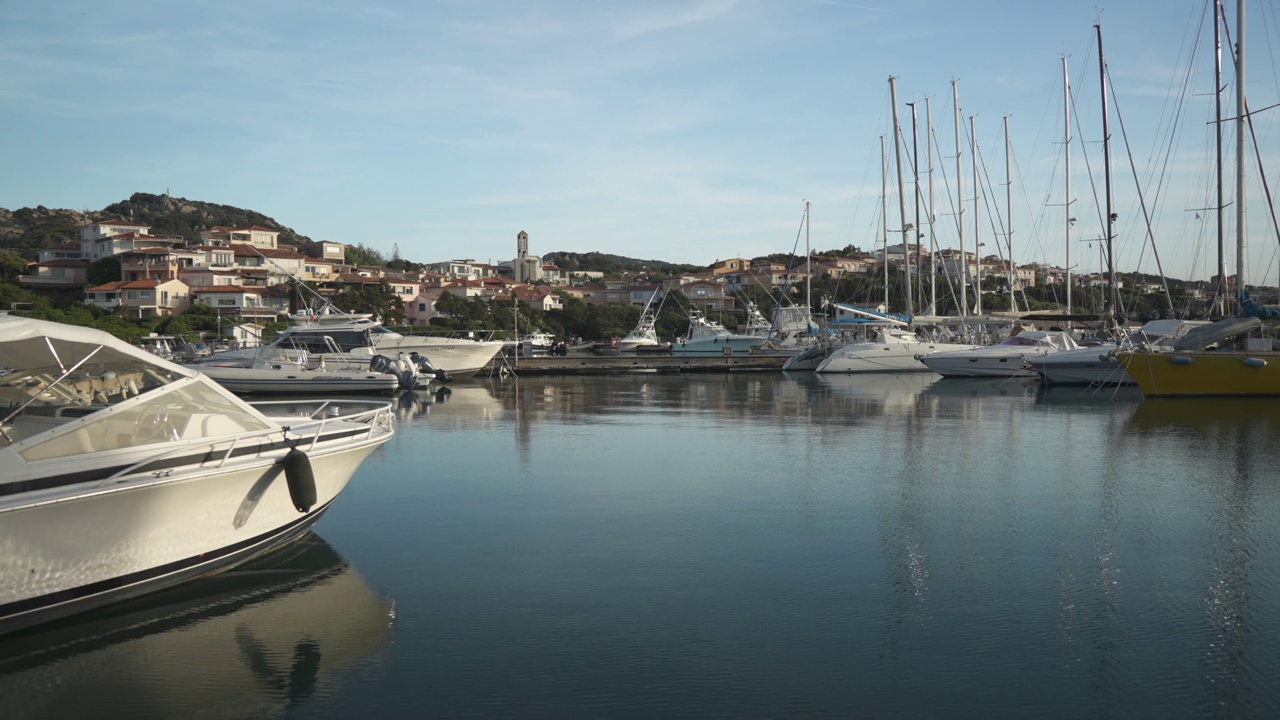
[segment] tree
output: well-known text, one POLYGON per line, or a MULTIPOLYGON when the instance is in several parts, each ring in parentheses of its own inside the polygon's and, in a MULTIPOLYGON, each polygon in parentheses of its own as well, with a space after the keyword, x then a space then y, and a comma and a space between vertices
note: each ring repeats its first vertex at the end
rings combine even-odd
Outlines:
POLYGON ((377 250, 367 246, 362 243, 358 243, 347 247, 345 255, 346 261, 350 264, 354 265, 375 266, 386 266, 387 262, 383 255, 377 250))
POLYGON ((116 257, 104 257, 91 263, 86 270, 86 287, 95 287, 110 282, 121 280, 122 276, 120 262, 116 257))
POLYGON ((20 255, 14 251, 8 250, 0 249, 0 280, 8 282, 16 282, 17 277, 25 273, 29 263, 20 255))

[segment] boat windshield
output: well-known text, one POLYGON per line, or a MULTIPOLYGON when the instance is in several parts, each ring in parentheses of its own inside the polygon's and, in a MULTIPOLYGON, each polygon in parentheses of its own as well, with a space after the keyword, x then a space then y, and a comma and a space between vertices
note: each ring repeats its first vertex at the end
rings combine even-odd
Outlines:
POLYGON ((21 442, 32 437, 34 443, 18 452, 27 461, 43 460, 158 443, 231 435, 270 428, 266 421, 225 397, 199 379, 174 378, 171 385, 162 370, 149 369, 108 371, 108 375, 83 378, 61 390, 62 384, 42 391, 29 382, 18 385, 26 392, 43 392, 42 396, 27 406, 5 426, 0 445, 21 442))

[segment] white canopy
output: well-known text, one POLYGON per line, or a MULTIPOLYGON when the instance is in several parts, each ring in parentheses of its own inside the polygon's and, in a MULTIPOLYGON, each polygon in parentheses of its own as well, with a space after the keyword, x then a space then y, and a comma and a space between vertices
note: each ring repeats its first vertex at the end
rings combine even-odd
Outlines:
POLYGON ((0 366, 14 370, 28 370, 38 368, 54 368, 69 369, 93 353, 91 364, 143 363, 161 367, 179 376, 190 377, 196 375, 192 370, 164 360, 144 350, 132 346, 106 332, 89 328, 0 314, 0 366))

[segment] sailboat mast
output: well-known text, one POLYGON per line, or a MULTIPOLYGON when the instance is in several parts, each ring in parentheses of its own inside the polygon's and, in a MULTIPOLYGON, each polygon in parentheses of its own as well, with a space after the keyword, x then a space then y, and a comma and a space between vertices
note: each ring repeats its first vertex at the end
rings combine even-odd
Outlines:
POLYGON ((926 144, 927 148, 928 202, 926 210, 928 219, 930 246, 930 306, 932 310, 932 314, 937 315, 936 272, 936 241, 934 229, 935 215, 935 193, 933 159, 933 136, 931 106, 931 97, 925 96, 926 110, 926 144))
POLYGON ((806 329, 808 329, 812 311, 811 282, 811 247, 810 243, 811 205, 806 199, 805 204, 806 255, 806 329))
POLYGON ((961 118, 960 105, 958 97, 958 80, 952 79, 953 95, 953 118, 955 131, 957 200, 958 214, 957 224, 958 234, 958 243, 963 271, 963 275, 960 279, 961 296, 960 303, 960 317, 968 315, 967 296, 967 288, 970 280, 969 267, 964 241, 962 152, 961 137, 961 118))
POLYGON ((1105 242, 1110 290, 1110 305, 1113 317, 1120 313, 1119 297, 1115 269, 1113 240, 1116 215, 1113 211, 1113 196, 1110 139, 1107 92, 1107 69, 1103 53, 1102 36, 1100 24, 1095 24, 1098 39, 1103 139, 1106 219, 1105 242))
POLYGON ((981 187, 979 183, 976 129, 976 116, 970 115, 971 153, 975 196, 974 201, 974 243, 976 260, 975 273, 976 310, 977 315, 982 315, 982 261, 980 235, 980 211, 981 187))
POLYGON ((1006 206, 1007 220, 1006 228, 1007 232, 1006 239, 1008 250, 1008 274, 1010 298, 1010 308, 1011 312, 1017 312, 1016 298, 1017 268, 1014 260, 1013 241, 1012 187, 1011 172, 1009 122, 1009 116, 1005 115, 1003 119, 1005 143, 1006 185, 1006 206))
POLYGON ((1236 158, 1237 170, 1236 213, 1237 252, 1236 263, 1236 286, 1237 312, 1242 312, 1245 289, 1245 277, 1244 273, 1246 249, 1245 224, 1246 220, 1245 205, 1245 126, 1247 115, 1245 92, 1245 0, 1237 0, 1237 86, 1236 90, 1237 112, 1237 143, 1236 158))
MULTIPOLYGON (((897 193, 899 201, 905 276, 905 287, 904 291, 905 309, 908 315, 913 314, 913 308, 910 263, 910 255, 907 248, 907 234, 910 229, 906 219, 905 200, 903 193, 903 175, 901 141, 902 137, 898 111, 896 87, 896 77, 890 75, 889 80, 891 99, 897 173, 897 193)), ((886 247, 886 264, 888 259, 886 247)))
POLYGON ((915 228, 913 234, 915 240, 914 265, 917 281, 917 289, 919 296, 919 305, 923 311, 923 285, 920 237, 921 233, 920 210, 921 193, 920 189, 918 139, 918 126, 917 103, 910 102, 906 103, 911 109, 913 129, 913 139, 912 160, 913 168, 914 224, 915 228))
POLYGON ((1064 84, 1064 158, 1065 180, 1065 214, 1066 218, 1065 231, 1066 255, 1066 268, 1065 273, 1067 314, 1073 314, 1072 297, 1071 235, 1071 230, 1075 219, 1071 215, 1071 208, 1072 202, 1071 193, 1070 144, 1071 140, 1070 125, 1070 90, 1067 58, 1064 54, 1062 61, 1064 84))
POLYGON ((881 150, 881 191, 881 200, 882 238, 885 292, 884 308, 887 313, 889 309, 889 280, 888 247, 887 204, 887 159, 885 139, 882 134, 880 138, 881 150))
POLYGON ((1222 94, 1223 84, 1222 75, 1221 0, 1215 0, 1214 5, 1215 63, 1215 127, 1216 149, 1216 185, 1217 257, 1218 281, 1215 287, 1213 314, 1217 316, 1225 315, 1226 292, 1225 235, 1223 164, 1222 109, 1222 94))

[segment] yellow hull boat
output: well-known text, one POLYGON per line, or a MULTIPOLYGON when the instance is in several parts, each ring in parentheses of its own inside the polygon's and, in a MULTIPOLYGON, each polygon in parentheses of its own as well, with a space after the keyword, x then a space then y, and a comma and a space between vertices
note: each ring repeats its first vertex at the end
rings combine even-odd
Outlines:
POLYGON ((1120 352, 1115 355, 1139 387, 1150 397, 1214 397, 1280 396, 1280 352, 1209 352, 1181 352, 1170 354, 1139 352, 1120 352))

